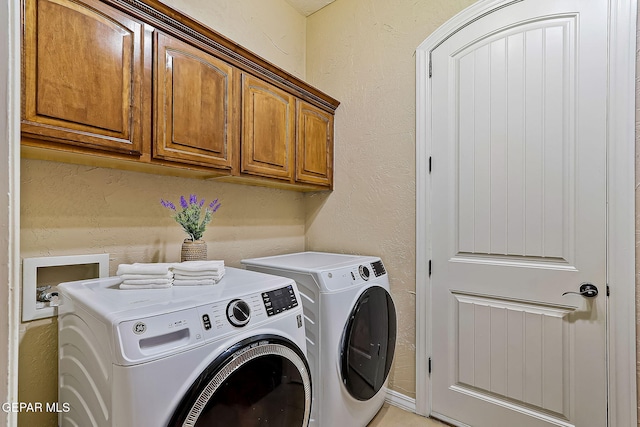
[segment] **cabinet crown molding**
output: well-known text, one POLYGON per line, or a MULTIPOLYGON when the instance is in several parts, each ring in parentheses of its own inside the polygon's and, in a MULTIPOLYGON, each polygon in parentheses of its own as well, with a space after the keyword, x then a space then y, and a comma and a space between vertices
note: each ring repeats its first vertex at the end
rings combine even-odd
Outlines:
POLYGON ((122 10, 151 25, 185 41, 198 44, 200 48, 210 49, 210 53, 252 74, 268 80, 299 97, 333 114, 340 103, 335 99, 238 44, 198 21, 156 0, 100 0, 105 3, 122 10))

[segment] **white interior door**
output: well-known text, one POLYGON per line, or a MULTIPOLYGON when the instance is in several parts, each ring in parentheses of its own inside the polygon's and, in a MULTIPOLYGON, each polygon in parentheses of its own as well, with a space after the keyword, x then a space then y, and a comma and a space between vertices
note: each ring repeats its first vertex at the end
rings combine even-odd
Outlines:
POLYGON ((607 426, 606 341, 606 171, 607 43, 608 2, 601 0, 520 0, 507 3, 458 29, 431 52, 430 111, 433 166, 431 175, 432 263, 432 415, 463 425, 492 427, 567 426, 594 427, 607 426), (563 292, 577 291, 584 282, 595 284, 600 294, 591 298, 563 292))

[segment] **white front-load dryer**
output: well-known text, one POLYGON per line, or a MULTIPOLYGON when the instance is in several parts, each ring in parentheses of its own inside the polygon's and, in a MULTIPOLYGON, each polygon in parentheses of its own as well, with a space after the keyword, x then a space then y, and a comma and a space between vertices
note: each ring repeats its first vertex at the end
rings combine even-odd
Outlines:
POLYGON ((300 295, 293 280, 227 267, 225 277, 215 286, 172 287, 168 289, 120 290, 118 277, 66 283, 58 285, 63 300, 59 310, 59 402, 70 411, 60 413, 59 426, 106 427, 219 426, 306 426, 309 420, 311 400, 311 380, 305 352, 306 348, 300 295))
POLYGON ((307 341, 307 352, 313 380, 313 396, 310 425, 322 427, 344 426, 365 427, 384 403, 388 376, 395 350, 396 334, 396 313, 390 290, 387 272, 380 258, 374 257, 313 252, 291 254, 243 260, 242 264, 248 269, 294 279, 300 291, 304 310, 307 341))

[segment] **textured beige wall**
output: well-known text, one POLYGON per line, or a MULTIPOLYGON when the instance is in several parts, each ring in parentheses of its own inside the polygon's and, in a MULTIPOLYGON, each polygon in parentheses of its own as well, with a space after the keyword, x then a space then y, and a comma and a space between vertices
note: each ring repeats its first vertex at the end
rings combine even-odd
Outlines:
MULTIPOLYGON (((21 257, 97 253, 111 253, 110 272, 114 274, 118 264, 124 262, 179 261, 180 244, 184 237, 179 227, 159 203, 160 197, 176 201, 180 195, 194 193, 207 199, 220 198, 222 205, 204 236, 208 243, 209 257, 225 259, 227 265, 239 267, 241 258, 304 250, 305 215, 304 196, 300 193, 263 188, 153 175, 32 160, 23 160, 21 183, 21 257)), ((283 0, 218 0, 214 2, 195 0, 165 0, 170 4, 295 75, 304 78, 305 60, 305 18, 298 14, 283 0)), ((19 400, 25 402, 57 402, 57 325, 53 318, 23 323, 20 329, 19 400)), ((57 427, 57 415, 46 413, 21 413, 18 418, 19 426, 57 427)))
POLYGON ((307 249, 378 255, 383 259, 390 275, 392 293, 397 306, 399 322, 397 351, 390 379, 391 388, 410 397, 415 397, 415 55, 415 48, 440 25, 475 1, 471 0, 348 0, 338 0, 307 18, 307 81, 341 101, 335 120, 335 191, 329 195, 317 194, 307 196, 307 249))

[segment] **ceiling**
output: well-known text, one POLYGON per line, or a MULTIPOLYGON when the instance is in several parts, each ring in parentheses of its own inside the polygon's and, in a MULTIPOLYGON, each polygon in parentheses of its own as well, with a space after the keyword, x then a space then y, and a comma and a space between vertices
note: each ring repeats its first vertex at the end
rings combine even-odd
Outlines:
POLYGON ((300 13, 305 16, 309 16, 318 10, 331 3, 336 0, 285 0, 300 13))

